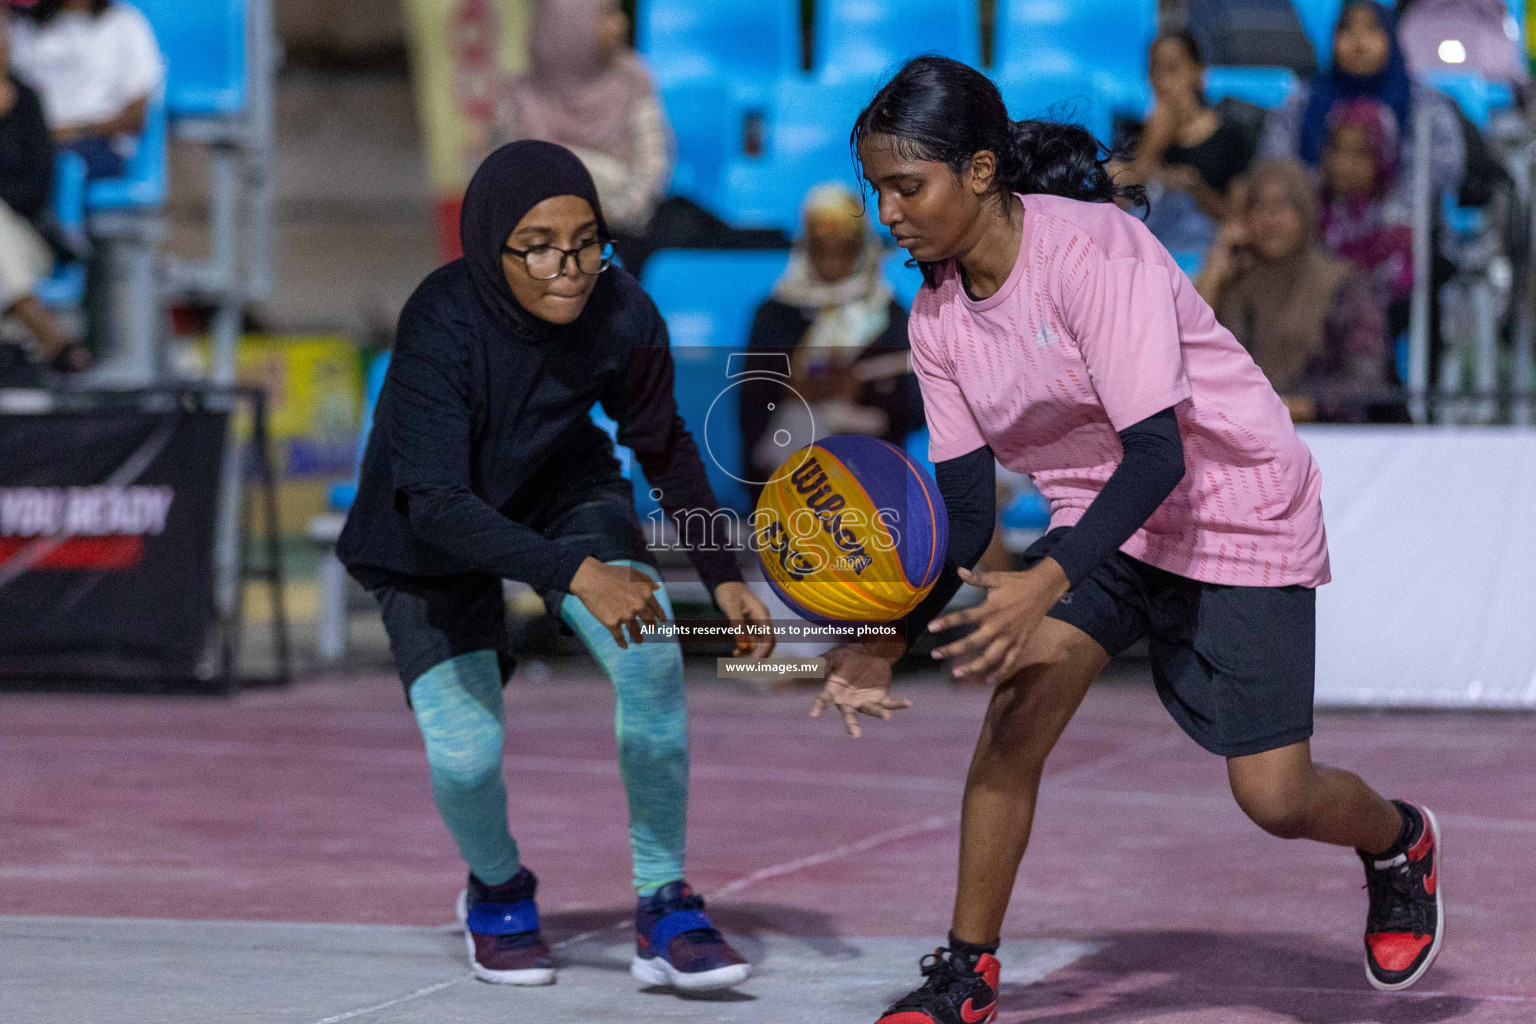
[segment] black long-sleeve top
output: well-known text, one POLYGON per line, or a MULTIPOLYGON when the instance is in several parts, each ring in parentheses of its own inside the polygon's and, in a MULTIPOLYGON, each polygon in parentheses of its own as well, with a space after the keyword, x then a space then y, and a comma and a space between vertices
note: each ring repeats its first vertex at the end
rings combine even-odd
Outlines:
MULTIPOLYGON (((613 445, 588 415, 596 401, 618 425, 618 441, 631 448, 668 514, 717 508, 697 447, 676 411, 667 327, 653 303, 631 276, 616 266, 600 276, 583 314, 572 324, 558 328, 523 314, 512 331, 476 299, 463 259, 435 271, 418 288, 401 313, 395 346, 360 473, 357 497, 338 544, 338 555, 353 574, 370 587, 391 577, 435 577, 474 571, 525 582, 541 593, 564 590, 588 553, 550 540, 515 517, 535 498, 524 491, 536 473, 561 458, 590 459, 595 450, 611 455, 613 445)), ((690 549, 690 559, 709 589, 742 576, 730 551, 690 549)))
MULTIPOLYGON (((1124 457, 1070 534, 1050 554, 1062 567, 1072 588, 1080 584, 1101 562, 1122 545, 1139 529, 1179 483, 1185 473, 1184 452, 1174 410, 1169 408, 1119 431, 1124 457)), ((993 451, 986 445, 965 455, 935 464, 936 480, 948 514, 949 540, 944 571, 928 595, 904 620, 906 640, 913 643, 955 595, 961 584, 957 569, 973 567, 985 551, 996 527, 996 489, 993 451)))
POLYGON ((10 110, 0 117, 0 200, 25 219, 37 223, 45 215, 51 194, 55 151, 38 95, 33 89, 13 77, 9 80, 16 90, 16 99, 10 110))

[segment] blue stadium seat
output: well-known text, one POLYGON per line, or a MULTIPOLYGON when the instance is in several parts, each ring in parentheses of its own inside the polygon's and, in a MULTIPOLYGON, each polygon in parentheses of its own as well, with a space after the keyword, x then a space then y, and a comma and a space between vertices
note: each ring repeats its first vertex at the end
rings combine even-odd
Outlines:
POLYGON ((132 0, 150 21, 167 64, 166 104, 172 118, 229 116, 241 111, 246 101, 246 0, 132 0))
POLYGON ((1272 110, 1282 106, 1299 87, 1300 81, 1294 72, 1288 68, 1256 66, 1213 66, 1205 71, 1205 95, 1208 102, 1215 103, 1223 99, 1232 98, 1251 103, 1267 110, 1272 110))
POLYGON ((637 21, 637 45, 657 83, 664 86, 701 78, 717 78, 747 85, 765 86, 783 75, 798 74, 801 68, 799 11, 796 0, 640 0, 637 21))
POLYGON ((996 83, 1014 119, 1043 119, 1081 124, 1105 145, 1112 141, 1113 126, 1112 113, 1100 91, 1095 77, 1086 69, 1062 55, 1024 67, 1015 66, 1003 73, 996 83))
POLYGON ((671 193, 689 198, 709 208, 715 207, 724 166, 730 156, 741 152, 743 130, 739 111, 735 109, 730 88, 721 80, 701 79, 671 85, 660 90, 660 98, 676 138, 677 160, 671 185, 671 193))
POLYGON ((887 74, 907 59, 926 53, 938 53, 977 67, 981 65, 980 14, 976 0, 820 0, 815 7, 814 48, 816 75, 824 81, 862 81, 887 74))
POLYGON ((94 180, 87 187, 87 207, 91 212, 155 208, 164 201, 167 185, 167 114, 164 96, 157 96, 149 103, 138 147, 121 177, 94 180))
POLYGON ((1431 71, 1424 75, 1425 82, 1452 99, 1471 122, 1484 132, 1488 129, 1495 112, 1513 107, 1515 98, 1512 89, 1508 84, 1490 81, 1475 74, 1440 71, 1431 71))
POLYGON ((334 485, 329 491, 328 500, 331 510, 339 512, 347 512, 355 500, 357 491, 356 474, 360 471, 364 453, 372 429, 375 410, 392 354, 387 350, 374 357, 369 366, 366 379, 365 404, 359 435, 354 481, 334 485))
MULTIPOLYGON (((783 250, 757 251, 662 250, 648 259, 642 282, 668 324, 675 367, 675 392, 680 412, 698 444, 715 494, 723 506, 749 512, 746 488, 730 474, 739 472, 742 456, 738 430, 739 390, 730 388, 732 368, 728 356, 745 350, 755 309, 770 294, 788 259, 783 250), (713 428, 705 435, 706 419, 713 428)), ((883 264, 899 299, 906 306, 921 282, 917 271, 901 266, 905 253, 892 253, 883 264)), ((642 519, 657 507, 637 466, 632 473, 636 506, 642 519)))
POLYGON ((1062 57, 1089 70, 1113 112, 1142 117, 1151 99, 1147 81, 1147 50, 1157 31, 1157 0, 999 0, 995 34, 993 66, 999 79, 1037 72, 1042 65, 1048 70, 1060 70, 1062 57))
POLYGON ((1177 249, 1170 250, 1170 254, 1186 276, 1192 280, 1200 273, 1206 254, 1204 249, 1177 249))
POLYGON ((854 122, 875 91, 875 82, 829 84, 800 78, 783 79, 775 86, 765 131, 765 151, 762 157, 737 157, 728 163, 718 209, 724 218, 737 226, 779 227, 793 234, 797 229, 801 202, 808 189, 824 181, 840 181, 857 190, 859 183, 848 140, 854 122))
MULTIPOLYGON (((83 158, 73 152, 60 152, 56 160, 52 203, 55 220, 66 235, 84 239, 85 201, 87 168, 83 158)), ((57 265, 51 277, 38 283, 36 294, 39 301, 48 306, 57 307, 77 305, 83 300, 85 285, 85 266, 82 261, 57 265)))
POLYGON ((1049 525, 1051 516, 1050 503, 1036 490, 1029 488, 1018 493, 1002 511, 1000 517, 1000 524, 1006 530, 1044 531, 1049 525))
POLYGON ((907 435, 904 444, 905 450, 909 456, 926 470, 930 476, 935 475, 935 467, 928 455, 930 436, 929 428, 925 425, 907 435))
MULTIPOLYGON (((1498 111, 1512 108, 1514 103, 1513 90, 1504 83, 1492 82, 1473 74, 1445 72, 1430 72, 1424 76, 1427 83, 1454 101, 1468 119, 1483 132, 1489 128, 1493 115, 1498 111)), ((1485 225, 1486 217, 1484 209, 1458 206, 1454 196, 1448 193, 1443 198, 1442 218, 1453 234, 1466 238, 1477 235, 1485 225)))
POLYGON ((1332 66, 1332 39, 1344 0, 1291 0, 1304 30, 1312 42, 1317 53, 1319 69, 1326 69, 1332 66))
MULTIPOLYGON (((649 258, 644 269, 644 285, 668 323, 676 375, 675 388, 680 414, 696 440, 719 503, 745 513, 749 509, 746 488, 730 474, 739 472, 742 457, 738 423, 737 389, 730 388, 728 355, 745 349, 755 308, 767 297, 788 260, 783 250, 743 251, 664 250, 649 258), (706 436, 705 424, 718 397, 724 396, 713 414, 720 425, 706 436)), ((642 518, 656 507, 638 466, 633 471, 636 504, 642 518)))

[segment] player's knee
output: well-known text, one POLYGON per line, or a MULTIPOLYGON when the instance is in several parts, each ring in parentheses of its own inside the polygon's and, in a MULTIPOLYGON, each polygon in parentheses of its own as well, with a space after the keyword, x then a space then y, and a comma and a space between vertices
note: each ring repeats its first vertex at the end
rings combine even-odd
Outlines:
POLYGON ((1022 773, 1041 772, 1051 747, 1037 736, 1037 715, 1032 712, 1033 696, 1027 676, 1022 675, 998 684, 994 691, 988 712, 984 744, 984 751, 993 758, 1006 758, 1012 771, 1022 773))
POLYGON ((1025 651, 1025 665, 1020 674, 1045 670, 1062 669, 1074 663, 1082 655, 1076 645, 1077 638, 1061 630, 1045 628, 1039 630, 1030 638, 1025 651))
POLYGON ((646 700, 669 702, 683 700, 683 659, 680 647, 675 641, 661 640, 648 640, 637 644, 633 643, 615 653, 613 664, 607 666, 613 681, 621 696, 643 696, 646 700))
POLYGON ((1290 787, 1250 785, 1234 786, 1233 794, 1242 810, 1253 822, 1270 835, 1284 839, 1304 838, 1309 832, 1311 821, 1311 806, 1301 793, 1290 787))
POLYGON ((435 783, 461 789, 473 789, 500 775, 504 732, 500 724, 486 723, 476 728, 460 729, 449 735, 427 735, 427 753, 430 770, 435 783))

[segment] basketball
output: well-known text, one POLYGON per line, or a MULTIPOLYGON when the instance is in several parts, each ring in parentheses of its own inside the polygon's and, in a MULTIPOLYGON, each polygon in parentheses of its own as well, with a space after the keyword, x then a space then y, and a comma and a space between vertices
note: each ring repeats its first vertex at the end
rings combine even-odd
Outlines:
POLYGON ((878 438, 860 435, 831 436, 790 454, 764 488, 752 517, 753 541, 766 579, 785 604, 811 622, 886 621, 904 616, 922 601, 939 577, 946 553, 949 522, 934 479, 902 450, 878 438))

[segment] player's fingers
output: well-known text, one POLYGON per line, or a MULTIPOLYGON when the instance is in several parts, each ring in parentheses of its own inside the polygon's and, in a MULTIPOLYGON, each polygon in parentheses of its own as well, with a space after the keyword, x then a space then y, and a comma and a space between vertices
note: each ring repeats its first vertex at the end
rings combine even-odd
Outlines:
POLYGON ((825 689, 821 694, 816 697, 813 702, 810 713, 810 718, 819 718, 821 714, 828 702, 828 697, 825 689))
POLYGON ((1001 582, 999 573, 982 570, 970 570, 965 572, 963 579, 972 586, 982 588, 989 588, 997 585, 1001 582))
POLYGON ((986 648, 995 638, 1001 627, 997 623, 985 622, 961 639, 934 650, 934 658, 969 660, 973 656, 986 648))
POLYGON ((857 715, 853 709, 845 706, 842 709, 844 718, 845 730, 853 737, 858 739, 861 735, 861 730, 857 720, 857 715))
POLYGON ((883 707, 894 710, 910 708, 912 704, 911 699, 893 697, 888 695, 881 698, 881 703, 883 707))
POLYGON ((656 622, 665 622, 667 619, 667 613, 653 594, 647 601, 647 609, 651 614, 656 622))
POLYGON ((953 670, 955 678, 973 678, 987 675, 1002 664, 1007 651, 1008 641, 1006 637, 996 637, 975 653, 975 656, 956 664, 953 670))
POLYGON ((985 614, 982 605, 975 606, 942 616, 932 621, 927 628, 931 632, 939 632, 981 620, 985 614))

